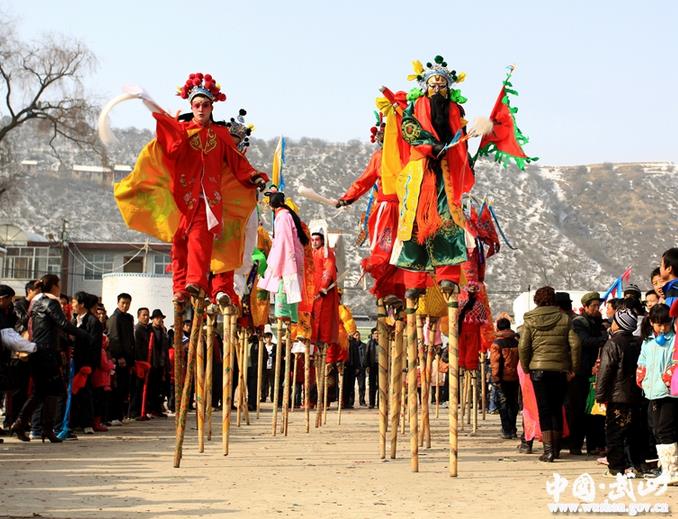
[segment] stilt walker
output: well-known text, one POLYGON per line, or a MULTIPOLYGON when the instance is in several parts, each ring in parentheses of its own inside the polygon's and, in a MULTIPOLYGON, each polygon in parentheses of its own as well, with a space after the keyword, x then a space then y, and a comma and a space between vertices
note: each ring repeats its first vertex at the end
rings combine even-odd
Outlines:
POLYGON ((205 301, 204 298, 204 293, 200 292, 197 298, 192 298, 194 313, 189 346, 188 359, 179 410, 180 415, 177 429, 174 459, 174 467, 179 468, 182 456, 182 451, 185 432, 187 413, 192 395, 190 393, 196 361, 196 350, 203 319, 205 301))

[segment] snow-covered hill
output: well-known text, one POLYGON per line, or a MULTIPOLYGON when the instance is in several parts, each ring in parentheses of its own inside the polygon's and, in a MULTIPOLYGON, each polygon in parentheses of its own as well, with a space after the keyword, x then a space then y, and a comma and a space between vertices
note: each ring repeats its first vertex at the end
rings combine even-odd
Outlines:
MULTIPOLYGON (((649 289, 649 274, 664 250, 678 243, 670 215, 678 215, 678 166, 670 163, 602 164, 567 167, 532 165, 525 171, 501 169, 493 163, 481 162, 476 167, 475 196, 492 196, 498 217, 515 250, 506 247, 489 261, 487 282, 495 311, 509 309, 514 296, 528 288, 549 284, 561 289, 602 289, 629 265, 635 269, 631 281, 649 289)), ((96 158, 74 150, 63 150, 66 162, 55 177, 46 150, 27 137, 22 146, 15 146, 16 160, 36 160, 40 163, 31 171, 25 171, 0 202, 0 220, 46 236, 59 234, 62 218, 67 218, 70 239, 117 241, 143 240, 143 236, 126 229, 114 203, 111 186, 72 178, 68 162, 97 165, 96 158)), ((331 229, 345 233, 349 274, 346 279, 346 287, 355 286, 360 275, 359 260, 366 252, 354 244, 360 215, 366 204, 366 199, 340 211, 295 197, 300 186, 307 186, 328 197, 339 197, 363 170, 372 152, 372 146, 358 141, 331 143, 316 139, 305 138, 288 143, 286 172, 287 192, 301 207, 302 219, 327 218, 331 229)), ((111 164, 132 164, 136 154, 151 135, 133 129, 119 132, 120 143, 107 157, 111 164)), ((269 170, 275 142, 255 140, 247 156, 260 169, 269 170)), ((347 291, 347 297, 359 313, 373 313, 373 301, 359 288, 347 291)))

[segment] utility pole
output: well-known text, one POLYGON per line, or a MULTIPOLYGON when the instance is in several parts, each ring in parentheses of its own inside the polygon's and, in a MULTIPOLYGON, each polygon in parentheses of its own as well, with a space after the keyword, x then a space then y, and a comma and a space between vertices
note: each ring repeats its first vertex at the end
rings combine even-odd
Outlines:
POLYGON ((62 292, 67 293, 69 290, 69 270, 68 245, 66 241, 66 227, 69 221, 64 218, 63 217, 60 238, 61 271, 61 276, 60 274, 61 282, 62 292))

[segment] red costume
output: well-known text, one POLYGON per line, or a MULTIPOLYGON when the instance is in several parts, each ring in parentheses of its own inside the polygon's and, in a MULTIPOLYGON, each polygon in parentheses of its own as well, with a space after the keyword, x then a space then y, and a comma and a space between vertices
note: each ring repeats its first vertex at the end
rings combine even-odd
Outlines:
POLYGON ((384 194, 381 178, 381 161, 382 149, 376 149, 373 154, 370 161, 363 173, 351 186, 343 196, 339 199, 350 203, 363 196, 376 184, 378 189, 375 204, 369 215, 368 223, 370 255, 362 260, 361 265, 363 270, 371 275, 374 279, 374 284, 371 291, 378 299, 391 294, 403 299, 405 287, 402 270, 390 263, 393 246, 397 235, 398 213, 398 198, 395 193, 388 195, 384 194))
POLYGON ((338 313, 339 297, 336 285, 337 274, 336 259, 333 250, 325 247, 313 249, 314 277, 315 298, 313 303, 312 322, 312 342, 316 344, 324 343, 330 345, 336 345, 338 341, 338 332, 339 318, 338 313))
POLYGON ((187 284, 192 284, 206 290, 208 286, 208 276, 214 238, 222 231, 223 198, 221 188, 223 174, 232 174, 244 186, 255 188, 254 181, 258 174, 243 155, 238 152, 227 128, 213 124, 203 127, 194 122, 181 122, 165 114, 154 113, 157 123, 157 140, 163 152, 167 166, 172 175, 170 186, 175 203, 181 214, 179 227, 174 237, 172 250, 173 286, 175 293, 184 291, 187 284))

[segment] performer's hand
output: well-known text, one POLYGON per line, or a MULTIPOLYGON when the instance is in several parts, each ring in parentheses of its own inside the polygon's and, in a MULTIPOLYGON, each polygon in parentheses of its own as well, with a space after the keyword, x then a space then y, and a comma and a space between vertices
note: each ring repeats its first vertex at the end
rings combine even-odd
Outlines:
POLYGON ((337 201, 336 208, 339 208, 350 205, 353 203, 353 200, 341 199, 337 201))
POLYGON ((327 290, 325 289, 321 289, 319 292, 319 296, 321 297, 325 297, 327 294, 327 290))

